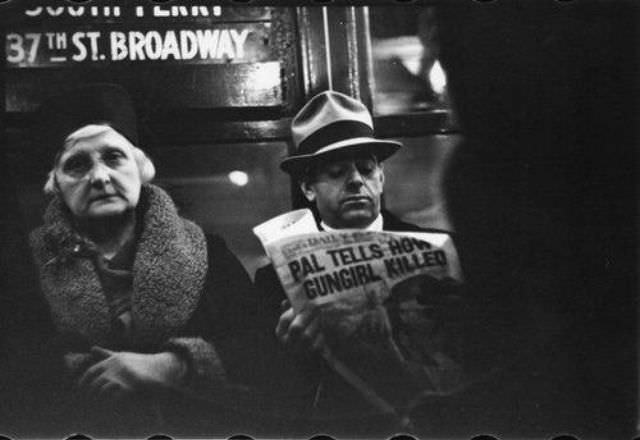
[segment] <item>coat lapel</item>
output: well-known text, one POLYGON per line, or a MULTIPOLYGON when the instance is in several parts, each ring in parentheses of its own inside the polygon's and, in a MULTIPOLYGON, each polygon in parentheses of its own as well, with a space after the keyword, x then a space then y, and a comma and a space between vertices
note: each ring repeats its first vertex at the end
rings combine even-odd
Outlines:
POLYGON ((132 301, 132 313, 134 324, 134 337, 137 343, 146 344, 155 341, 161 341, 177 333, 185 324, 197 306, 205 283, 208 269, 206 239, 200 227, 187 220, 180 218, 174 204, 166 193, 158 188, 153 188, 146 199, 147 207, 144 218, 144 229, 140 237, 134 265, 134 291, 132 301))

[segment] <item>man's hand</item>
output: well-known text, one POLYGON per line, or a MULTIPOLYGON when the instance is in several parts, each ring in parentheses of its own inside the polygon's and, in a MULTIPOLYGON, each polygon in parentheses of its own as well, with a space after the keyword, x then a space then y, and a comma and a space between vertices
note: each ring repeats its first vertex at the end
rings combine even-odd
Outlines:
POLYGON ((116 400, 129 395, 159 388, 178 385, 185 373, 186 366, 176 353, 164 352, 153 354, 145 354, 130 352, 114 352, 98 346, 93 346, 90 352, 98 361, 87 369, 78 382, 78 387, 89 394, 103 398, 116 400))
POLYGON ((280 317, 275 330, 276 336, 283 345, 292 350, 297 352, 304 353, 318 352, 324 347, 324 337, 321 331, 318 317, 313 307, 306 308, 298 314, 295 313, 286 299, 282 304, 283 312, 280 317))

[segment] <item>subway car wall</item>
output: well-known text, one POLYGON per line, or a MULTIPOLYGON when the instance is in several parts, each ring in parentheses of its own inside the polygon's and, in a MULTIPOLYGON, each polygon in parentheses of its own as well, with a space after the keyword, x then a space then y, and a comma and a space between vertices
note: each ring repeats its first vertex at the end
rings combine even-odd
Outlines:
POLYGON ((11 177, 16 183, 25 229, 30 230, 39 223, 46 202, 42 196, 42 186, 49 164, 43 164, 31 146, 29 125, 33 123, 33 111, 44 98, 81 84, 111 82, 123 85, 133 97, 137 107, 141 136, 140 146, 151 156, 157 168, 156 183, 168 190, 184 215, 200 224, 207 232, 220 232, 250 270, 260 264, 261 249, 251 233, 252 226, 289 208, 290 191, 287 177, 278 170, 279 159, 287 154, 286 119, 299 99, 296 82, 296 52, 287 49, 294 46, 294 14, 292 8, 198 8, 199 17, 172 16, 171 8, 161 9, 152 2, 143 1, 126 6, 110 6, 108 1, 101 5, 78 9, 58 8, 60 1, 13 7, 14 19, 5 24, 6 60, 3 72, 6 147, 11 177), (92 7, 98 10, 96 16, 91 15, 92 7))
POLYGON ((385 163, 384 206, 408 222, 453 232, 461 256, 470 295, 487 307, 478 320, 487 324, 474 340, 478 369, 488 359, 510 365, 504 373, 434 407, 425 407, 425 420, 437 413, 436 420, 423 432, 440 437, 470 438, 480 433, 519 438, 546 438, 565 433, 584 438, 630 438, 638 433, 636 334, 637 288, 636 99, 638 5, 633 2, 562 1, 468 2, 419 1, 367 6, 344 4, 322 7, 302 2, 277 7, 256 1, 249 6, 204 2, 133 0, 116 7, 113 2, 94 0, 87 6, 54 0, 0 2, 0 33, 5 41, 0 80, 0 201, 0 296, 3 327, 38 326, 36 317, 10 313, 21 294, 4 288, 16 279, 23 279, 25 290, 35 289, 37 278, 31 271, 26 235, 40 224, 47 201, 42 189, 50 167, 33 143, 34 110, 48 97, 81 84, 111 82, 123 85, 135 100, 142 146, 157 166, 156 183, 170 192, 182 215, 223 237, 251 275, 268 261, 251 227, 303 203, 295 184, 279 168, 280 161, 292 150, 288 129, 292 117, 311 95, 330 88, 359 98, 372 110, 377 136, 401 141, 404 147, 385 163))
POLYGON ((329 8, 329 46, 325 46, 321 8, 301 8, 163 5, 144 0, 121 6, 95 2, 89 7, 60 7, 56 1, 4 5, 5 59, 2 73, 5 138, 3 150, 10 167, 4 178, 15 184, 25 231, 38 226, 46 202, 41 190, 49 165, 41 161, 31 145, 30 129, 35 108, 45 98, 83 83, 112 82, 124 85, 135 99, 140 122, 141 144, 157 166, 157 183, 167 189, 185 216, 201 224, 206 231, 221 233, 251 273, 266 262, 261 246, 251 233, 251 227, 296 205, 298 194, 278 165, 289 151, 288 126, 291 117, 307 97, 330 87, 362 98, 383 120, 377 123, 382 136, 406 138, 407 149, 388 162, 388 207, 426 226, 448 227, 439 185, 443 165, 459 139, 443 97, 416 91, 416 83, 428 86, 428 72, 420 72, 413 66, 420 63, 423 46, 418 38, 416 24, 403 16, 394 36, 384 35, 383 11, 368 12, 365 8, 329 8), (388 49, 405 34, 410 34, 403 50, 388 49), (404 115, 418 119, 407 133, 404 115), (388 71, 380 63, 390 64, 407 77, 388 71), (368 32, 373 32, 373 61, 370 55, 368 32), (375 80, 381 83, 372 99, 375 80), (368 28, 369 15, 376 21, 368 28), (374 61, 373 73, 367 68, 374 61), (404 66, 414 67, 412 74, 404 66))

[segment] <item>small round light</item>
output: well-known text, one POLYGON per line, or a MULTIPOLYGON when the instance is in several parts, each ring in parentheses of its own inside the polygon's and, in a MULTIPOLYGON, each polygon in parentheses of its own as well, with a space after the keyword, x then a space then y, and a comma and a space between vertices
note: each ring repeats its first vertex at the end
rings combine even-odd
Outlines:
POLYGON ((228 174, 229 181, 230 180, 234 185, 242 187, 248 184, 249 178, 248 174, 242 171, 236 170, 232 171, 228 174))

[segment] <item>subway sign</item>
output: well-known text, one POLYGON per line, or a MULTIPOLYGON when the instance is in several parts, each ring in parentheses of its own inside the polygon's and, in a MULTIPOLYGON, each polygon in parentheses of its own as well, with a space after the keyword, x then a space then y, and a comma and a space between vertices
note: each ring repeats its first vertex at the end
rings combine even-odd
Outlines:
POLYGON ((91 82, 117 82, 139 95, 138 99, 158 107, 196 108, 253 107, 281 107, 285 104, 284 83, 293 71, 291 51, 283 51, 282 40, 293 38, 293 15, 290 8, 213 5, 208 2, 174 1, 162 4, 148 0, 137 0, 116 5, 107 1, 76 4, 60 0, 43 0, 39 2, 12 3, 10 11, 0 9, 0 31, 5 40, 4 63, 5 94, 4 109, 9 112, 31 111, 54 90, 91 82))
POLYGON ((219 63, 257 61, 263 61, 268 57, 264 47, 271 23, 257 24, 241 24, 222 24, 215 26, 186 28, 177 26, 168 28, 148 27, 139 26, 134 28, 110 29, 81 28, 73 31, 62 30, 38 32, 34 31, 12 32, 6 33, 6 67, 11 68, 24 68, 49 67, 81 63, 102 64, 142 62, 219 63))
POLYGON ((6 67, 11 68, 30 68, 72 65, 79 63, 101 64, 143 62, 218 63, 267 61, 269 52, 270 14, 268 8, 252 8, 193 5, 162 6, 151 3, 127 6, 32 6, 23 8, 22 30, 18 31, 9 29, 5 36, 6 67))

